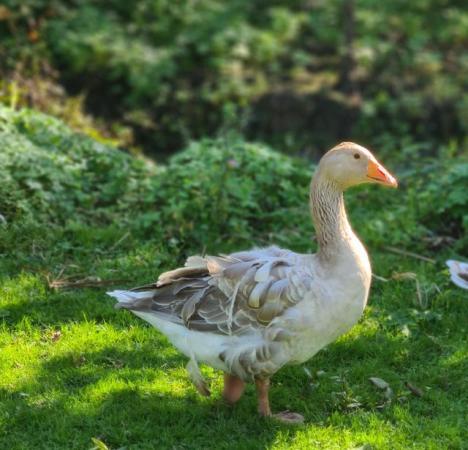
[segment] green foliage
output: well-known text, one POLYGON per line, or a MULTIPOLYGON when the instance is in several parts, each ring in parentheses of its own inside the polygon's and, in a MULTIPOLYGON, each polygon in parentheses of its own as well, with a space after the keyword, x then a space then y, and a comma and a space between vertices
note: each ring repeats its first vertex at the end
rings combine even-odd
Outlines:
POLYGON ((16 112, 3 107, 0 111, 0 138, 3 144, 3 151, 1 155, 0 175, 4 181, 1 186, 0 210, 7 222, 33 220, 37 223, 63 225, 70 221, 88 224, 110 223, 120 216, 122 222, 148 231, 163 224, 167 227, 166 235, 175 237, 204 236, 210 227, 212 235, 225 232, 240 233, 247 237, 253 232, 268 229, 278 221, 280 208, 295 208, 306 202, 309 171, 302 168, 298 162, 260 145, 248 144, 235 138, 228 147, 224 140, 195 143, 184 152, 174 157, 167 166, 158 169, 146 159, 134 157, 73 132, 56 119, 28 110, 16 112))
POLYGON ((2 151, 0 155, 0 175, 3 181, 0 186, 0 210, 7 222, 18 220, 30 220, 44 224, 63 224, 69 221, 77 221, 97 223, 114 220, 116 214, 131 209, 133 204, 137 204, 140 191, 145 189, 148 177, 156 170, 151 164, 99 143, 87 137, 76 134, 58 120, 29 110, 15 112, 3 107, 0 110, 0 139, 2 143, 2 151))
MULTIPOLYGON (((57 120, 29 110, 13 111, 3 107, 0 111, 0 139, 4 148, 0 158, 0 172, 3 182, 0 186, 0 212, 8 224, 34 223, 38 226, 62 226, 76 223, 92 227, 113 224, 129 228, 139 236, 150 236, 155 232, 159 239, 185 248, 188 242, 200 248, 243 241, 248 245, 255 239, 281 243, 286 240, 302 250, 309 250, 312 231, 307 205, 309 181, 313 170, 301 161, 276 152, 260 144, 247 143, 235 135, 213 140, 207 139, 193 143, 184 151, 170 159, 165 166, 156 166, 143 158, 134 157, 75 133, 57 120)), ((459 249, 466 245, 467 220, 466 215, 468 201, 464 191, 468 181, 467 164, 448 146, 441 160, 418 156, 415 148, 408 149, 414 157, 414 162, 399 174, 397 158, 395 170, 402 186, 397 192, 369 186, 347 193, 353 223, 371 245, 391 244, 425 248, 440 235, 458 239, 459 249)))
POLYGON ((468 168, 468 160, 452 162, 446 161, 444 157, 442 160, 442 170, 431 172, 428 182, 427 191, 422 194, 420 198, 423 220, 427 223, 435 223, 449 234, 461 236, 467 233, 468 229, 468 202, 467 198, 468 168))
POLYGON ((197 3, 183 2, 178 6, 165 2, 139 2, 136 7, 126 8, 117 1, 114 10, 105 12, 93 2, 87 2, 80 7, 70 9, 57 20, 51 20, 44 32, 50 53, 58 65, 64 68, 64 76, 72 80, 79 73, 89 80, 98 79, 96 86, 91 80, 89 88, 112 99, 126 119, 140 127, 153 127, 161 133, 150 141, 159 151, 181 145, 181 139, 201 136, 219 127, 224 105, 229 104, 244 106, 268 89, 268 72, 279 70, 275 61, 289 50, 288 45, 297 34, 302 17, 283 7, 270 7, 263 11, 264 24, 250 23, 246 16, 254 11, 246 2, 236 1, 227 3, 212 0, 197 3))
POLYGON ((263 140, 289 151, 315 154, 339 139, 352 138, 378 148, 399 146, 408 141, 429 143, 434 154, 438 144, 454 139, 462 142, 466 133, 468 102, 464 81, 468 69, 465 51, 468 38, 468 14, 460 1, 419 0, 386 2, 377 8, 372 0, 307 2, 278 0, 273 2, 234 0, 213 0, 170 2, 166 0, 114 1, 103 4, 92 0, 76 2, 7 0, 0 12, 2 78, 19 71, 25 77, 36 74, 45 66, 54 66, 70 93, 85 92, 87 109, 110 122, 116 120, 134 128, 137 140, 151 154, 166 154, 183 146, 188 140, 213 135, 224 121, 226 108, 236 110, 241 116, 241 127, 249 139, 263 140))
MULTIPOLYGON (((288 222, 292 211, 296 212, 298 223, 308 222, 308 210, 302 206, 307 203, 307 189, 310 177, 310 170, 300 166, 299 161, 295 161, 258 144, 249 144, 237 139, 229 140, 206 140, 190 145, 187 150, 172 158, 162 174, 155 179, 154 196, 150 203, 157 204, 157 219, 167 235, 182 241, 193 240, 204 244, 228 241, 234 236, 248 241, 267 232, 279 231, 291 226, 288 222)), ((148 217, 144 214, 143 221, 148 217)))

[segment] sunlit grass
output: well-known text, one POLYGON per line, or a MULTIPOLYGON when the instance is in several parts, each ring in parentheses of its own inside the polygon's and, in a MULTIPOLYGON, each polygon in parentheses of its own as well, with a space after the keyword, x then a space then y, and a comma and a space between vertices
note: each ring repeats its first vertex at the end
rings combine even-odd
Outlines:
MULTIPOLYGON (((440 448, 461 448, 466 440, 464 421, 466 413, 466 360, 465 327, 461 320, 465 300, 459 291, 449 285, 443 268, 374 251, 374 271, 387 278, 395 271, 415 271, 424 284, 436 283, 442 292, 430 291, 426 313, 418 306, 414 283, 410 281, 375 281, 366 314, 355 328, 304 365, 312 375, 311 380, 301 366, 285 368, 274 377, 271 399, 274 410, 291 409, 305 414, 306 422, 303 426, 289 427, 257 417, 255 393, 251 385, 235 409, 228 407, 221 401, 222 375, 208 367, 202 370, 211 380, 212 397, 201 398, 190 383, 184 369, 186 361, 161 334, 127 312, 117 311, 102 289, 56 291, 48 289, 44 272, 54 271, 58 260, 53 259, 43 265, 43 272, 8 270, 0 285, 0 372, 0 440, 2 448, 92 448, 91 438, 98 438, 110 448, 270 448, 274 449, 305 448, 344 449, 367 445, 374 449, 440 448), (389 399, 367 379, 372 376, 379 377, 390 383, 393 393, 389 399), (414 396, 405 385, 408 381, 422 391, 423 397, 414 396)), ((141 257, 136 251, 100 258, 101 277, 130 278, 132 284, 148 282, 159 264, 147 247, 141 247, 141 257)), ((77 271, 85 271, 89 261, 76 260, 77 271)), ((163 254, 160 261, 169 260, 163 254)))

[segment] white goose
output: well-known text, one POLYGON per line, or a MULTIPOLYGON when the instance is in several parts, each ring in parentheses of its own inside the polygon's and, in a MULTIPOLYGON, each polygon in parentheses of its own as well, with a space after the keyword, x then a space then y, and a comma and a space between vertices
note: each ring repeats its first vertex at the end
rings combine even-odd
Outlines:
MULTIPOLYGON (((350 329, 361 316, 367 301, 371 280, 371 268, 366 251, 349 224, 344 206, 343 191, 352 186, 368 182, 374 182, 396 187, 398 182, 375 158, 370 151, 356 144, 345 142, 333 148, 322 157, 311 185, 310 201, 319 247, 317 254, 300 254, 274 247, 218 256, 193 256, 188 258, 184 267, 161 274, 157 283, 128 291, 115 291, 108 293, 119 301, 116 307, 128 309, 164 333, 175 346, 190 359, 187 368, 196 387, 201 394, 209 396, 209 391, 198 367, 199 361, 225 372, 223 397, 230 403, 235 403, 243 393, 245 382, 255 381, 258 394, 258 411, 263 416, 271 416, 268 395, 270 377, 286 364, 299 364, 306 361, 325 346, 350 329)), ((304 419, 300 414, 285 412, 274 415, 279 419, 288 422, 299 422, 304 419)))

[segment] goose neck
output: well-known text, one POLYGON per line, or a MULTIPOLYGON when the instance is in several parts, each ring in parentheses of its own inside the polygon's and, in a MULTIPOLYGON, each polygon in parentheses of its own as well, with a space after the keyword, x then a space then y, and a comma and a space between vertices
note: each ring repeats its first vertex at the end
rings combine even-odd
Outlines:
POLYGON ((336 183, 322 176, 318 173, 314 178, 311 185, 310 198, 312 216, 315 227, 319 250, 318 252, 319 258, 327 260, 340 253, 340 247, 348 244, 355 236, 349 223, 344 205, 343 190, 336 183))

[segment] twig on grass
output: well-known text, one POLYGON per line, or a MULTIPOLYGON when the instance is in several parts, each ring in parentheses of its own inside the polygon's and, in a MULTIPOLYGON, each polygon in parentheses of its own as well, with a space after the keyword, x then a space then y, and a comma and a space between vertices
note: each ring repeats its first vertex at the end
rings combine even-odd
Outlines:
POLYGON ((423 397, 423 392, 421 389, 407 381, 404 383, 408 390, 414 395, 418 397, 423 397))
POLYGON ((417 277, 416 273, 410 272, 403 272, 401 273, 395 273, 392 275, 392 279, 397 280, 414 280, 416 289, 416 293, 418 301, 419 306, 423 309, 427 309, 427 295, 426 295, 424 300, 423 301, 423 297, 420 283, 417 277))
POLYGON ((433 259, 416 253, 401 249, 391 246, 384 246, 384 249, 394 253, 402 255, 407 256, 427 262, 431 263, 432 264, 436 264, 436 260, 433 259))
POLYGON ((125 240, 130 236, 130 232, 127 231, 127 232, 122 235, 109 249, 108 252, 112 252, 114 250, 125 240))
POLYGON ((98 277, 92 276, 86 277, 82 279, 74 279, 67 278, 59 279, 55 279, 51 280, 48 276, 46 277, 48 284, 49 288, 58 290, 59 289, 76 289, 94 287, 101 287, 123 283, 129 281, 122 279, 117 279, 103 280, 98 277))
POLYGON ((374 274, 372 274, 372 277, 379 281, 386 282, 390 281, 390 280, 381 276, 374 274))

